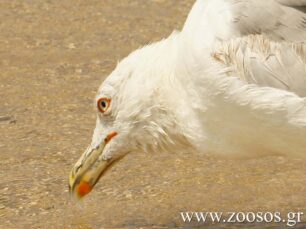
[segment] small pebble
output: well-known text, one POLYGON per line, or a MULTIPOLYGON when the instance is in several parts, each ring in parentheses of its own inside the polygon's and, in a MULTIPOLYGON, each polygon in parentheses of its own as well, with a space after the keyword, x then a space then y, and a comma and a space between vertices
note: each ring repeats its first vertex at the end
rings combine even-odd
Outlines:
POLYGON ((74 43, 70 43, 69 45, 68 43, 68 48, 71 49, 75 49, 76 47, 74 43))

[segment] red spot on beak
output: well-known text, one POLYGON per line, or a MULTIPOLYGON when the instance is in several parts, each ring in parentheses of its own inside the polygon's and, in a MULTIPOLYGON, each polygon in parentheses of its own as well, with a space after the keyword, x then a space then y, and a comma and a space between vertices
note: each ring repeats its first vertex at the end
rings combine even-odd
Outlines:
POLYGON ((118 133, 114 131, 109 134, 107 136, 104 141, 105 141, 105 144, 109 143, 113 137, 114 138, 118 133))
POLYGON ((88 182, 82 181, 79 185, 77 189, 77 193, 79 197, 83 197, 89 193, 90 191, 91 193, 92 188, 90 184, 88 182))

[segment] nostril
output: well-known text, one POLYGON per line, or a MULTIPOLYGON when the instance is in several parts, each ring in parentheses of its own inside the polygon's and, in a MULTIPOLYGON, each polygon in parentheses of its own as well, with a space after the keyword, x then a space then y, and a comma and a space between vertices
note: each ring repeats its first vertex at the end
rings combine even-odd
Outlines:
POLYGON ((77 175, 77 173, 82 166, 82 164, 78 165, 74 171, 73 176, 73 178, 76 173, 77 175))

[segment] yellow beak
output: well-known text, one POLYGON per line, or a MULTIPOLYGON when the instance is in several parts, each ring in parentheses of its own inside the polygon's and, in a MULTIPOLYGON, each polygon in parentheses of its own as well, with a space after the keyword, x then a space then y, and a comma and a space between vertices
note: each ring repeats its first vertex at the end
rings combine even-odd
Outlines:
POLYGON ((113 131, 107 135, 103 142, 96 148, 88 147, 87 149, 80 158, 73 168, 70 173, 69 180, 69 186, 70 194, 74 196, 78 199, 82 198, 90 192, 103 174, 115 160, 112 159, 108 160, 103 159, 102 155, 105 147, 116 135, 117 137, 117 132, 113 131))
POLYGON ((70 172, 69 181, 69 186, 70 194, 74 196, 78 199, 82 198, 90 192, 98 181, 99 179, 113 161, 109 160, 102 160, 102 154, 103 150, 107 142, 102 142, 96 149, 88 148, 81 157, 70 172))

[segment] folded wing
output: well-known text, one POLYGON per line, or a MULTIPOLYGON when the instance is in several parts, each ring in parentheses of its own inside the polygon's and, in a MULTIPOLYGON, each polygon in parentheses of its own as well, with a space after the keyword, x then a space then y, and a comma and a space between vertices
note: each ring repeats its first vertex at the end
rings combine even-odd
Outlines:
POLYGON ((197 50, 211 46, 214 42, 227 40, 238 37, 254 34, 262 34, 275 41, 306 42, 306 14, 297 8, 306 6, 306 0, 267 0, 263 1, 253 0, 197 0, 192 9, 185 24, 183 31, 184 41, 188 46, 197 50))
POLYGON ((276 0, 282 4, 290 6, 297 6, 295 7, 302 6, 306 6, 306 0, 276 0))
POLYGON ((212 54, 213 58, 227 69, 229 75, 237 75, 241 80, 261 86, 268 86, 293 92, 302 97, 306 97, 306 44, 297 44, 284 42, 280 43, 273 42, 261 36, 249 36, 247 37, 234 39, 227 42, 221 42, 216 45, 215 50, 212 54))

